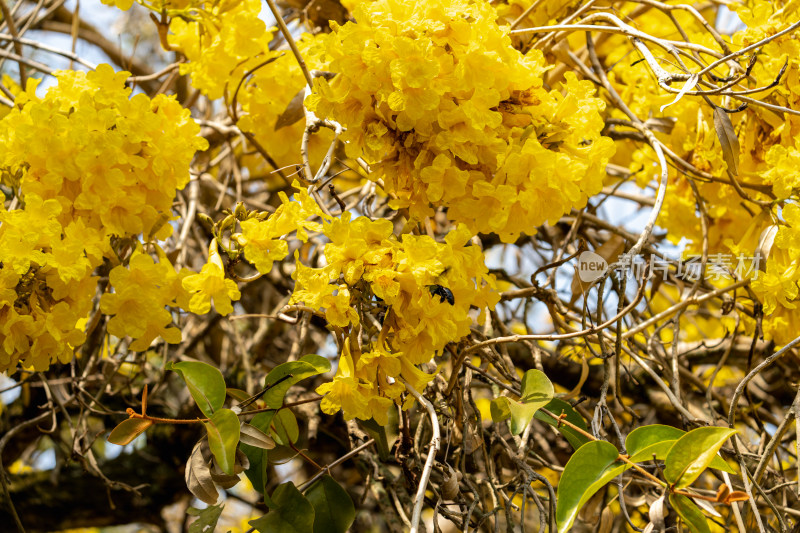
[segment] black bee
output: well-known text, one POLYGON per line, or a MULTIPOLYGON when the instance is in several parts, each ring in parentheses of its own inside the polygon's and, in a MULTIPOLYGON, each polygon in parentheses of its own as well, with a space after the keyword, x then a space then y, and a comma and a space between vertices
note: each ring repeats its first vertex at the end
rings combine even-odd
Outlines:
POLYGON ((454 295, 450 289, 441 285, 429 285, 428 288, 432 296, 437 296, 440 298, 440 302, 444 303, 446 300, 450 305, 454 305, 454 295))

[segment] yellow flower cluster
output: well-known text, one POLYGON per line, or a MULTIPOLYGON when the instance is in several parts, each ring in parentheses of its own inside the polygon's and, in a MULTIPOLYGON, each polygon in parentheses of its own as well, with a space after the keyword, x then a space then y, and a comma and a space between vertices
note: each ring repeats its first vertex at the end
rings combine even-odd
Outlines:
MULTIPOLYGON (((790 341, 800 329, 800 313, 797 309, 800 253, 800 209, 797 204, 800 199, 800 174, 797 166, 800 161, 800 117, 789 114, 779 116, 767 109, 751 107, 742 122, 740 132, 742 147, 741 165, 746 165, 748 181, 771 188, 776 203, 785 202, 780 212, 776 207, 755 218, 749 229, 753 234, 761 235, 781 218, 783 222, 778 230, 766 264, 766 272, 760 274, 751 286, 764 305, 765 318, 763 322, 764 333, 781 343, 790 341)), ((777 79, 782 68, 787 65, 786 73, 780 84, 766 93, 764 98, 767 102, 800 111, 799 75, 800 71, 800 43, 790 33, 771 41, 761 49, 752 73, 761 86, 777 79)), ((800 9, 796 2, 768 2, 761 0, 748 0, 736 9, 747 28, 733 36, 734 46, 745 47, 774 34, 798 20, 800 9)))
MULTIPOLYGON (((89 314, 98 279, 91 273, 106 260, 117 265, 125 244, 143 233, 149 240, 168 237, 172 229, 168 222, 175 192, 189 182, 188 165, 195 151, 206 146, 205 140, 196 136, 199 128, 174 98, 161 95, 152 100, 143 94, 130 97, 131 90, 124 85, 130 73, 114 71, 109 65, 102 65, 90 73, 68 71, 56 73, 58 84, 41 97, 36 95, 37 80, 30 80, 25 92, 17 95, 14 109, 0 121, 0 169, 3 183, 16 191, 22 206, 10 211, 0 208, 0 247, 3 251, 0 270, 0 371, 16 368, 18 361, 42 371, 55 361, 67 362, 85 337, 78 323, 89 314)), ((153 323, 112 319, 114 331, 138 337, 162 334, 167 323, 162 314, 152 315, 153 323)), ((130 274, 135 280, 137 269, 146 269, 144 257, 137 259, 130 274)), ((131 285, 118 270, 110 281, 131 285)), ((122 295, 106 300, 106 311, 120 308, 113 301, 122 295)), ((137 301, 143 303, 144 291, 139 291, 137 301)), ((174 341, 175 333, 166 333, 174 341)))
MULTIPOLYGON (((764 305, 764 333, 779 343, 789 341, 800 326, 800 314, 796 309, 800 273, 796 267, 800 258, 800 221, 796 215, 800 177, 797 167, 800 162, 800 120, 794 115, 781 115, 753 104, 741 113, 729 114, 740 143, 738 174, 730 177, 715 129, 712 109, 699 98, 686 96, 661 112, 660 107, 674 100, 674 95, 660 91, 646 63, 627 58, 632 48, 624 37, 616 36, 607 39, 598 49, 607 65, 625 64, 609 72, 609 79, 628 106, 640 117, 675 117, 675 124, 671 132, 656 134, 682 158, 712 178, 694 180, 709 216, 708 234, 710 254, 722 253, 751 257, 755 255, 761 236, 780 223, 764 272, 753 269, 750 273, 752 289, 764 305), (758 205, 745 199, 734 190, 731 179, 735 179, 740 187, 752 200, 772 201, 773 207, 758 205)), ((800 44, 789 34, 773 40, 760 50, 746 88, 764 87, 776 79, 784 65, 789 64, 779 86, 751 96, 772 104, 800 110, 800 95, 797 90, 800 67, 800 44)), ((689 253, 699 254, 703 238, 694 195, 687 179, 679 174, 672 177, 659 221, 675 243, 684 237, 689 240, 689 253)), ((740 49, 778 32, 797 20, 798 6, 791 2, 768 2, 760 0, 747 0, 734 6, 747 28, 732 37, 732 50, 740 49)), ((626 165, 634 172, 640 185, 650 182, 658 171, 652 150, 645 148, 618 150, 615 162, 626 165)), ((639 29, 651 35, 672 38, 676 27, 664 13, 655 10, 638 19, 639 29)), ((674 15, 693 42, 715 49, 720 48, 697 21, 687 13, 675 11, 674 15)), ((737 101, 711 97, 715 104, 730 107, 738 105, 737 101)), ((731 74, 726 68, 715 71, 720 78, 731 74)))
MULTIPOLYGON (((319 222, 307 221, 311 217, 319 217, 323 215, 319 207, 306 191, 298 190, 290 200, 284 192, 279 193, 282 203, 273 214, 263 221, 256 217, 245 220, 240 223, 242 232, 233 237, 243 249, 245 259, 251 263, 262 274, 267 274, 271 269, 274 262, 285 259, 289 253, 288 244, 284 238, 290 233, 295 232, 298 239, 304 242, 307 241, 307 230, 319 232, 322 228, 319 222)), ((296 181, 293 186, 300 187, 296 181)))
POLYGON ((110 271, 109 280, 115 292, 103 294, 100 303, 100 309, 104 314, 112 316, 107 325, 107 332, 119 338, 130 336, 135 339, 128 348, 133 351, 145 351, 154 339, 160 336, 169 343, 179 343, 182 337, 180 329, 170 326, 172 322, 172 314, 165 308, 169 307, 189 309, 188 295, 182 286, 182 280, 191 274, 187 268, 177 273, 161 249, 158 249, 158 262, 140 250, 135 250, 127 266, 118 265, 110 271))
POLYGON ((181 64, 180 74, 190 74, 193 85, 212 99, 220 99, 227 90, 231 97, 238 83, 246 73, 264 61, 278 55, 269 50, 269 43, 272 39, 272 34, 258 17, 261 7, 259 0, 228 0, 220 2, 211 2, 202 10, 192 10, 196 15, 192 17, 176 17, 171 20, 168 44, 185 54, 189 61, 181 64))
POLYGON ((495 232, 508 243, 523 232, 534 233, 537 226, 585 204, 587 197, 601 190, 605 165, 614 150, 612 140, 601 136, 603 101, 593 97, 592 83, 570 76, 559 90, 545 91, 541 78, 546 69, 539 51, 523 55, 513 48, 506 31, 496 24, 497 13, 488 3, 465 0, 438 0, 422 3, 407 0, 381 0, 356 6, 355 22, 335 27, 331 34, 318 36, 311 50, 336 75, 332 80, 316 79, 315 92, 305 102, 318 116, 334 119, 347 128, 344 137, 348 157, 363 157, 374 166, 370 179, 383 179, 386 191, 393 196, 392 208, 408 208, 413 219, 431 215, 435 207, 447 207, 449 219, 464 223, 473 232, 495 232))
MULTIPOLYGON (((274 29, 268 29, 259 16, 262 6, 260 0, 232 1, 209 4, 194 17, 174 17, 170 24, 169 44, 184 54, 189 61, 181 64, 180 72, 191 76, 192 84, 211 99, 225 98, 229 106, 237 105, 238 125, 243 131, 253 134, 257 142, 263 146, 279 167, 300 163, 300 144, 305 124, 301 113, 300 120, 276 130, 277 122, 295 96, 305 88, 306 81, 294 55, 289 51, 270 50, 274 29)), ((310 157, 313 162, 321 160, 332 138, 332 132, 325 130, 313 136, 309 146, 310 157)), ((305 34, 297 43, 304 54, 315 37, 305 34)), ((306 57, 309 68, 315 68, 313 58, 306 57)))
POLYGON ((268 273, 274 262, 284 259, 289 253, 288 236, 293 233, 299 241, 308 241, 308 231, 319 233, 328 241, 323 250, 325 265, 318 268, 306 266, 298 259, 293 277, 296 285, 289 303, 301 303, 321 313, 344 340, 337 374, 333 382, 319 387, 318 392, 326 396, 321 409, 331 414, 343 409, 345 418, 375 419, 381 424, 385 423, 389 405, 405 391, 401 378, 420 390, 433 377, 415 366, 429 361, 448 344, 466 336, 475 317, 470 314, 471 309, 493 308, 499 300, 494 277, 488 273, 482 251, 471 243, 472 232, 462 224, 447 235, 444 242, 437 242, 432 237, 407 234, 396 237, 392 221, 384 219, 372 220, 346 212, 339 218, 324 214, 310 195, 304 190, 297 190, 291 199, 282 194, 282 205, 267 218, 250 215, 240 223, 242 231, 231 236, 231 242, 240 246, 232 253, 240 253, 263 274, 268 273), (359 346, 347 340, 350 332, 361 331, 359 346))
POLYGON ((330 397, 322 406, 329 414, 343 407, 345 418, 384 419, 387 400, 396 400, 403 388, 396 385, 400 377, 420 388, 433 376, 425 376, 414 365, 426 363, 449 342, 455 342, 467 334, 474 318, 470 316, 470 307, 483 310, 496 304, 499 298, 494 291, 495 282, 485 265, 482 251, 470 242, 471 234, 464 224, 450 232, 442 244, 431 237, 405 234, 398 238, 393 234, 393 224, 385 219, 372 221, 363 216, 353 220, 348 212, 341 217, 324 221, 323 232, 330 241, 323 250, 327 264, 320 268, 307 267, 298 262, 294 275, 296 286, 291 300, 324 311, 329 324, 341 328, 356 327, 369 315, 378 318, 380 331, 370 343, 371 351, 358 354, 352 345, 349 354, 343 354, 333 389, 325 385, 320 393, 334 391, 340 380, 353 379, 359 386, 347 388, 364 399, 358 403, 360 410, 330 397))
POLYGON ((350 346, 350 339, 346 338, 334 380, 317 387, 316 392, 324 396, 320 403, 321 410, 328 414, 335 414, 341 410, 346 421, 355 418, 366 420, 373 418, 382 426, 387 424, 390 408, 405 390, 405 385, 389 377, 402 375, 415 387, 423 388, 434 376, 423 372, 407 362, 402 353, 390 353, 384 350, 379 350, 353 355, 350 346))

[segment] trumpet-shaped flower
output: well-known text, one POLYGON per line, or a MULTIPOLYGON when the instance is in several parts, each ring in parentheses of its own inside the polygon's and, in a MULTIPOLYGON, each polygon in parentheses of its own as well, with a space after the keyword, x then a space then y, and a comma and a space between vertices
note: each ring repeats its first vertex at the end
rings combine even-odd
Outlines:
POLYGON ((212 239, 209 249, 209 261, 202 268, 200 273, 186 276, 182 281, 183 288, 190 293, 189 310, 195 313, 204 314, 209 312, 212 302, 216 311, 223 316, 233 312, 232 301, 238 300, 241 295, 235 281, 225 278, 224 270, 217 246, 216 239, 212 239))

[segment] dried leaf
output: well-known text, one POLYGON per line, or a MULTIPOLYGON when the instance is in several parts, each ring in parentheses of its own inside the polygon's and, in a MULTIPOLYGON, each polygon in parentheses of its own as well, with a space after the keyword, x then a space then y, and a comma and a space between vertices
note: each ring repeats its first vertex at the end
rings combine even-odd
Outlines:
POLYGON ((335 21, 342 26, 347 20, 347 11, 338 0, 311 0, 303 11, 308 25, 315 28, 330 28, 330 21, 335 21))
POLYGON ((229 489, 236 485, 240 480, 239 475, 229 475, 222 471, 216 463, 215 463, 210 471, 211 478, 215 484, 225 489, 229 489))
POLYGON ((561 400, 570 400, 578 397, 582 390, 583 386, 589 377, 590 371, 589 365, 585 357, 581 357, 581 363, 582 367, 581 370, 581 374, 577 383, 573 389, 566 394, 561 396, 561 400))
POLYGON ((766 262, 768 258, 779 228, 778 225, 770 225, 762 231, 759 237, 759 241, 755 253, 756 257, 759 257, 758 264, 758 269, 766 273, 766 262))
POLYGON ((443 500, 455 500, 459 493, 459 482, 462 477, 461 472, 456 472, 448 463, 447 467, 448 471, 445 472, 443 482, 441 486, 441 495, 443 500))
POLYGON ((305 86, 293 98, 289 103, 286 108, 277 119, 274 129, 276 131, 284 127, 291 126, 303 118, 305 114, 304 107, 304 102, 305 86))
POLYGON ((598 533, 611 533, 612 529, 614 525, 614 513, 609 507, 605 507, 601 514, 600 524, 598 529, 598 533))
POLYGON ((240 437, 240 442, 251 446, 263 449, 273 449, 276 445, 273 439, 259 429, 247 423, 242 423, 240 437))
POLYGON ((715 129, 723 151, 723 158, 727 165, 728 169, 733 176, 738 176, 738 167, 740 148, 739 142, 729 115, 719 108, 715 108, 713 116, 715 129))
POLYGON ((746 492, 740 491, 734 491, 727 495, 724 499, 723 503, 727 505, 731 505, 732 503, 746 501, 750 498, 749 497, 746 492))
POLYGON ((185 474, 185 480, 188 488, 192 494, 202 501, 209 505, 213 505, 217 502, 219 495, 213 480, 207 463, 203 456, 202 447, 206 440, 201 440, 194 447, 187 462, 185 474))
POLYGON ((625 244, 624 238, 618 235, 612 235, 608 240, 595 251, 585 251, 578 258, 578 263, 571 287, 572 291, 571 303, 577 301, 579 297, 589 290, 592 284, 604 274, 608 267, 608 264, 615 262, 624 250, 625 244))
POLYGON ((578 513, 578 519, 583 522, 595 524, 601 519, 602 507, 605 502, 605 494, 602 490, 590 497, 578 513))
POLYGON ((665 526, 665 517, 667 514, 667 510, 664 504, 665 500, 665 496, 662 496, 655 501, 649 508, 649 518, 654 530, 659 532, 664 530, 665 526))
POLYGON ((699 75, 698 77, 696 74, 691 76, 680 90, 673 101, 667 104, 661 105, 660 111, 662 112, 668 107, 678 102, 686 93, 694 88, 697 84, 699 80, 699 75))
POLYGON ((694 503, 703 510, 709 514, 716 517, 721 518, 721 514, 714 508, 710 502, 697 498, 699 499, 693 499, 694 503))
POLYGON ((236 452, 234 470, 234 474, 239 474, 250 468, 250 461, 248 457, 245 452, 240 449, 242 448, 237 448, 236 452))

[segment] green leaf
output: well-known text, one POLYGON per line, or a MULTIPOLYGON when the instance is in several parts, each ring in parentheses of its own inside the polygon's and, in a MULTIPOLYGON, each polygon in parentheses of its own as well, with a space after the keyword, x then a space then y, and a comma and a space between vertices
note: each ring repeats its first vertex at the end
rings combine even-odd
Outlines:
POLYGON ((695 503, 685 496, 670 493, 669 498, 670 503, 682 520, 688 526, 692 533, 710 533, 710 529, 705 517, 695 503))
POLYGON ((511 431, 513 435, 518 435, 522 433, 536 412, 536 408, 532 409, 525 404, 516 401, 507 397, 499 397, 490 404, 490 409, 495 408, 495 410, 502 412, 509 411, 511 418, 511 431))
POLYGON ((240 389, 232 388, 227 388, 226 393, 234 399, 241 403, 249 399, 250 395, 245 391, 240 389))
POLYGON ((550 402, 554 395, 554 391, 552 383, 542 371, 532 369, 525 372, 521 382, 521 393, 520 402, 529 406, 536 405, 536 409, 543 407, 550 402))
POLYGON ((386 427, 380 425, 372 418, 366 421, 358 420, 359 425, 364 428, 367 433, 373 438, 375 439, 377 451, 381 460, 384 461, 388 460, 390 452, 389 440, 386 427))
POLYGON ((189 507, 186 512, 192 516, 198 516, 198 519, 191 523, 188 529, 189 533, 213 533, 223 509, 224 505, 214 505, 206 507, 205 509, 200 509, 189 507))
POLYGON ((605 441, 591 441, 578 448, 566 465, 558 485, 556 515, 557 524, 559 533, 569 531, 580 509, 598 490, 630 467, 628 464, 617 460, 619 453, 615 446, 605 441))
POLYGON ((261 533, 313 533, 315 510, 311 503, 302 495, 292 482, 286 482, 276 488, 271 497, 276 507, 271 509, 269 513, 248 523, 261 533))
POLYGON ((355 509, 352 500, 347 492, 329 475, 325 475, 306 491, 305 496, 315 509, 313 533, 345 533, 352 524, 355 518, 355 509))
POLYGON ((725 441, 737 431, 732 429, 716 427, 701 427, 687 433, 676 441, 669 450, 665 459, 664 475, 666 480, 677 488, 683 488, 692 484, 697 478, 710 464, 725 441))
POLYGON ((498 422, 511 417, 511 433, 517 435, 523 432, 539 408, 543 407, 552 400, 554 392, 552 384, 545 374, 537 369, 527 370, 522 379, 521 388, 521 396, 519 401, 504 397, 497 398, 490 403, 490 410, 493 421, 498 422))
MULTIPOLYGON (((626 447, 630 460, 637 463, 652 460, 654 454, 656 460, 664 460, 672 446, 677 440, 684 436, 686 432, 674 427, 656 424, 640 427, 632 431, 626 439, 626 447)), ((735 470, 723 459, 716 454, 708 467, 735 474, 735 470)))
POLYGON ((325 373, 331 370, 330 362, 324 357, 313 354, 309 354, 296 361, 283 363, 274 368, 265 378, 265 387, 277 382, 281 379, 290 374, 293 376, 279 383, 274 387, 270 388, 263 396, 263 400, 268 408, 279 409, 283 404, 283 400, 289 388, 298 382, 309 377, 325 373))
MULTIPOLYGON (((255 490, 264 495, 267 479, 268 457, 267 450, 252 446, 245 443, 241 443, 240 448, 248 458, 251 466, 244 472, 252 484, 255 490)), ((254 427, 265 433, 269 432, 270 426, 276 411, 267 411, 256 414, 250 421, 249 424, 254 427)))
POLYGON ((186 383, 193 398, 200 409, 206 417, 210 418, 214 412, 222 407, 226 394, 226 389, 224 379, 220 370, 206 363, 194 361, 175 363, 169 362, 166 366, 166 370, 173 370, 179 373, 186 383))
POLYGON ((231 409, 221 409, 212 416, 208 422, 204 422, 208 435, 209 446, 214 457, 221 470, 227 474, 234 475, 235 455, 240 436, 240 424, 237 416, 231 409))
POLYGON ((675 441, 683 436, 686 433, 678 428, 657 424, 652 425, 642 426, 631 431, 625 442, 626 450, 629 455, 630 460, 634 462, 640 462, 654 459, 650 451, 652 447, 665 442, 675 441))
POLYGON ((279 446, 272 450, 269 456, 269 460, 270 464, 275 465, 283 465, 288 463, 298 455, 297 452, 288 446, 279 446))
MULTIPOLYGON (((592 441, 584 435, 570 427, 562 424, 560 427, 556 420, 539 410, 535 413, 535 418, 548 424, 554 427, 565 437, 572 447, 576 450, 587 443, 592 441)), ((562 414, 566 414, 566 420, 583 430, 588 431, 587 424, 581 415, 568 403, 560 399, 554 398, 544 408, 557 416, 562 414)))
POLYGON ((153 421, 139 418, 129 418, 118 425, 112 430, 107 439, 110 442, 122 446, 127 445, 152 425, 153 421))
POLYGON ((726 472, 730 474, 736 475, 737 474, 736 470, 729 465, 723 458, 716 454, 711 461, 709 467, 726 472))
POLYGON ((248 458, 250 464, 245 473, 256 491, 264 495, 264 492, 267 480, 268 452, 266 449, 259 448, 244 444, 240 444, 240 448, 248 458))
POLYGON ((501 422, 509 418, 511 415, 509 404, 506 397, 494 398, 490 403, 490 412, 492 420, 495 423, 501 422))
POLYGON ((296 418, 293 412, 289 409, 280 409, 277 413, 272 422, 271 430, 271 434, 276 443, 281 445, 288 446, 296 442, 299 437, 299 430, 296 418))

